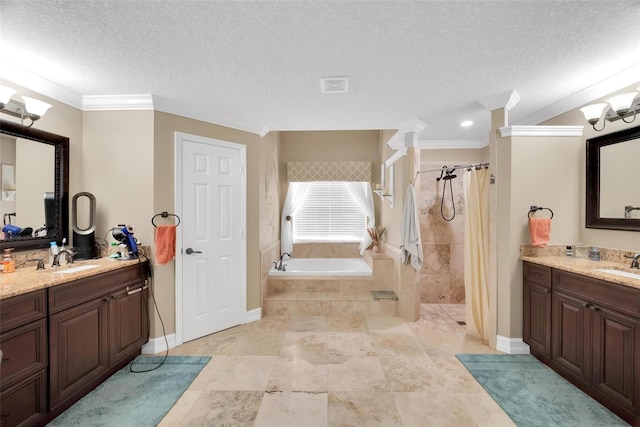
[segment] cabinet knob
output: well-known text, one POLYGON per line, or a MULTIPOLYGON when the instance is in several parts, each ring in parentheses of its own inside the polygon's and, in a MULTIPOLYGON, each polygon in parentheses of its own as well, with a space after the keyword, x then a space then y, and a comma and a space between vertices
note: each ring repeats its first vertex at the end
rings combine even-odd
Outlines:
POLYGON ((583 303, 581 304, 583 308, 590 308, 590 304, 588 303, 583 303))

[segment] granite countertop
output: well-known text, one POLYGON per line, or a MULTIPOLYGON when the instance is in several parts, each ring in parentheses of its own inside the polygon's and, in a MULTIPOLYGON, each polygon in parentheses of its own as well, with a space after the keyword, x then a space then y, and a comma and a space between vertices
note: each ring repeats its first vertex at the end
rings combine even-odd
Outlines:
POLYGON ((589 259, 564 256, 555 256, 551 255, 545 256, 531 256, 521 255, 521 260, 550 267, 615 283, 640 289, 640 279, 626 277, 604 272, 596 271, 599 269, 614 269, 640 275, 640 270, 630 269, 630 260, 628 264, 623 264, 619 262, 607 261, 594 261, 589 259))
POLYGON ((47 265, 44 270, 36 270, 35 265, 17 269, 13 273, 0 274, 0 300, 14 296, 42 289, 121 268, 138 263, 138 260, 133 260, 121 261, 106 257, 90 260, 76 261, 72 264, 52 268, 47 265), (90 265, 95 267, 83 269, 76 268, 90 265), (66 273, 63 271, 77 269, 77 271, 66 273))

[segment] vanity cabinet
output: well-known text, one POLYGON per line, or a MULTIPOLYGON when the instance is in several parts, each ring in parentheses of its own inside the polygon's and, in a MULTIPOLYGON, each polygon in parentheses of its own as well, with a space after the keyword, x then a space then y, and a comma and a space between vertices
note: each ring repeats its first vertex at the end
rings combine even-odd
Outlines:
POLYGON ((524 317, 523 322, 523 339, 530 347, 533 353, 535 351, 541 357, 548 359, 551 357, 551 268, 525 262, 523 267, 524 276, 523 313, 524 317))
POLYGON ((524 290, 525 308, 524 312, 525 340, 530 346, 532 354, 631 424, 640 425, 640 289, 601 280, 578 274, 524 262, 524 290), (531 279, 531 273, 540 272, 540 268, 550 271, 549 294, 551 310, 546 312, 549 299, 537 296, 539 283, 531 279), (550 332, 550 354, 541 345, 546 330, 550 332), (526 320, 537 312, 544 320, 526 320), (530 326, 527 333, 527 322, 530 326))
POLYGON ((44 417, 47 412, 47 370, 48 360, 46 314, 46 289, 0 300, 0 349, 2 353, 0 365, 0 426, 4 427, 33 424, 44 417))
POLYGON ((146 309, 147 295, 145 281, 138 265, 134 265, 97 276, 50 288, 49 306, 50 316, 49 332, 50 338, 50 407, 52 412, 61 412, 139 354, 142 347, 148 338, 148 317, 146 309))

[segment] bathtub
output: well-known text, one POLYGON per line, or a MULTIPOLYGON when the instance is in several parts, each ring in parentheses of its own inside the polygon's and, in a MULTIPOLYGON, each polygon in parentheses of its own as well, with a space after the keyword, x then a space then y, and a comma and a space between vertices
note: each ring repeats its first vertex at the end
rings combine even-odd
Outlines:
POLYGON ((368 264, 361 258, 292 258, 283 262, 286 267, 286 271, 282 271, 272 268, 269 272, 269 277, 276 277, 283 279, 288 277, 295 278, 310 277, 314 278, 333 277, 342 277, 346 276, 353 277, 372 277, 372 271, 368 264))

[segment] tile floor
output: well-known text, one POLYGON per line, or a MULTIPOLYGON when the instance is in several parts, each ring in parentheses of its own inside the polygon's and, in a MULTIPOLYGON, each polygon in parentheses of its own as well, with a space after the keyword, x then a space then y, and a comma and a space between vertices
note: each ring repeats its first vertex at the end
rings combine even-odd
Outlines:
POLYGON ((512 421, 454 357, 455 353, 494 353, 491 349, 465 334, 465 328, 455 321, 464 320, 464 305, 425 304, 421 307, 422 317, 418 322, 407 323, 396 317, 316 316, 267 316, 259 321, 229 329, 185 344, 171 350, 170 354, 209 355, 213 358, 163 420, 159 426, 271 426, 276 427, 373 426, 513 426, 512 421))

